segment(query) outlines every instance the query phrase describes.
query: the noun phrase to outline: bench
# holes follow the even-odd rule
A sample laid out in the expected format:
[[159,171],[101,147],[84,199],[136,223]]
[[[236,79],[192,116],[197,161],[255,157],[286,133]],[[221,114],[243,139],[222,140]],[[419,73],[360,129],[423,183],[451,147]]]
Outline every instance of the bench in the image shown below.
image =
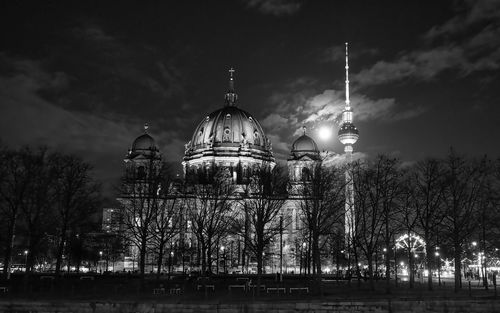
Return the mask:
[[[255,288],[258,286],[256,285],[249,285],[248,288],[250,289]],[[260,289],[262,290],[266,290],[266,286],[264,285],[260,285]]]
[[78,279],[83,280],[94,280],[94,277],[92,276],[82,276]]
[[202,285],[198,284],[197,287],[197,289],[198,291],[203,288],[206,289],[212,289],[212,291],[215,291],[215,285]]
[[271,288],[267,288],[266,291],[268,293],[270,293],[270,291],[276,291],[279,295],[280,290],[281,291],[284,293],[286,293],[286,288],[282,287],[269,287]]
[[165,288],[154,288],[153,290],[153,294],[156,295],[161,294],[165,294]]
[[307,287],[290,287],[289,290],[290,295],[292,292],[293,291],[306,291],[304,292],[309,293],[309,288]]
[[244,285],[229,285],[228,288],[229,292],[230,291],[235,288],[240,288],[244,290],[242,291],[246,291],[246,286]]
[[8,287],[4,286],[0,286],[0,291],[4,292],[2,293],[7,293],[9,289]]
[[172,294],[180,294],[181,292],[181,288],[170,288],[169,293]]

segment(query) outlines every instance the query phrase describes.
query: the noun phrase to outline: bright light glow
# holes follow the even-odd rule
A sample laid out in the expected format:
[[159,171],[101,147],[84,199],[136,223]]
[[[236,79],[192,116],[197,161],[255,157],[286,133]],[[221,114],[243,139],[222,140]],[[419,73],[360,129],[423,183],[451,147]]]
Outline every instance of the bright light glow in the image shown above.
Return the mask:
[[318,131],[319,138],[324,141],[325,141],[331,138],[332,134],[332,131],[330,127],[326,126],[322,126]]

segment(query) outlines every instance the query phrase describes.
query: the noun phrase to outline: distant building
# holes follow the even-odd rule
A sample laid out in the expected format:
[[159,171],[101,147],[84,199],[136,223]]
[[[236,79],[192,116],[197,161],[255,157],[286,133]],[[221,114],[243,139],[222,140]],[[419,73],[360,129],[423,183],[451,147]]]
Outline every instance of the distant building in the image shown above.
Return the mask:
[[121,213],[119,209],[113,208],[103,208],[102,215],[102,231],[109,234],[116,234],[120,233],[122,225],[121,220]]

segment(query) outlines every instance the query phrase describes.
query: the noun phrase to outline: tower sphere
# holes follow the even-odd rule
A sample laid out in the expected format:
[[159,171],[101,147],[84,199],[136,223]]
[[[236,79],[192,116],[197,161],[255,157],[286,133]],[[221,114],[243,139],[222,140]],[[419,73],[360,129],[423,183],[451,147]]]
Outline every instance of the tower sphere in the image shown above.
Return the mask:
[[340,142],[344,145],[353,145],[357,141],[359,137],[359,133],[358,129],[353,125],[355,124],[348,122],[344,122],[341,126],[338,132],[338,137]]

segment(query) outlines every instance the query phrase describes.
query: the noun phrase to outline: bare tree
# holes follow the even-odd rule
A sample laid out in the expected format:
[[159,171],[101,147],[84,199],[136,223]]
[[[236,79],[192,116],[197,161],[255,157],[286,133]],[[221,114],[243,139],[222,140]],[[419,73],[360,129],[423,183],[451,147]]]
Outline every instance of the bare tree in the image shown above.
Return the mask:
[[399,161],[382,155],[377,158],[374,162],[370,163],[356,162],[351,165],[352,176],[354,187],[355,215],[355,245],[363,252],[368,264],[368,274],[371,288],[374,289],[373,272],[373,268],[374,258],[377,254],[381,238],[385,233],[387,247],[387,238],[390,238],[390,220],[397,196],[399,183]]
[[234,212],[231,207],[231,202],[234,202],[235,190],[230,173],[227,171],[218,171],[215,175],[211,183],[189,186],[186,192],[186,205],[193,231],[198,242],[199,260],[201,260],[201,268],[203,273],[208,272],[212,273],[212,256],[216,249],[220,238],[229,233],[231,216]]
[[[381,154],[376,160],[377,176],[379,177],[376,181],[379,186],[377,188],[381,195],[381,200],[383,220],[383,228],[384,252],[386,289],[386,293],[391,293],[391,288],[390,281],[391,277],[390,272],[390,259],[391,245],[397,232],[401,229],[397,219],[401,211],[401,196],[405,195],[405,190],[402,185],[403,177],[403,173],[399,159],[389,157]],[[396,251],[395,246],[392,250],[395,257]],[[375,252],[378,256],[378,251]],[[375,199],[379,197],[377,195]]]
[[161,181],[159,187],[159,194],[160,198],[158,202],[158,211],[155,215],[152,227],[153,242],[153,246],[157,256],[157,277],[159,278],[162,269],[163,261],[166,249],[168,243],[171,243],[175,236],[179,235],[181,224],[181,216],[179,211],[180,201],[181,197],[174,183],[173,176],[170,167],[165,164],[163,164],[161,171]]
[[409,177],[409,190],[411,193],[411,205],[417,215],[417,231],[422,237],[426,244],[426,266],[429,272],[427,281],[429,290],[433,290],[432,275],[432,271],[435,267],[433,247],[437,247],[434,239],[437,237],[437,230],[442,227],[443,220],[445,216],[443,204],[443,192],[444,186],[443,175],[444,175],[442,163],[438,159],[429,158],[417,163],[411,170]]
[[323,167],[319,164],[308,177],[304,177],[301,188],[301,198],[298,202],[298,206],[301,210],[303,219],[311,239],[312,254],[313,274],[321,275],[321,265],[320,242],[322,237],[332,233],[332,229],[339,226],[344,213],[345,203],[345,191],[346,183],[344,169],[333,167]]
[[408,258],[408,265],[409,285],[410,289],[414,287],[415,279],[415,263],[418,256],[417,251],[419,247],[419,242],[415,234],[418,220],[419,217],[418,212],[413,205],[412,198],[412,190],[413,186],[410,185],[410,181],[407,176],[405,180],[401,182],[403,186],[398,200],[400,208],[398,216],[398,220],[401,226],[400,228],[406,236],[401,247],[405,250]]
[[448,233],[449,239],[452,245],[455,271],[455,292],[458,292],[462,285],[461,274],[461,259],[464,245],[478,225],[477,212],[479,197],[484,185],[484,162],[466,159],[465,157],[458,155],[455,151],[451,150],[444,164],[445,168],[445,176],[444,201],[446,212],[445,221],[444,225]]
[[130,167],[122,180],[120,201],[122,208],[122,214],[124,229],[124,239],[132,243],[139,253],[139,272],[144,278],[146,261],[146,256],[150,243],[154,236],[153,230],[159,209],[162,201],[160,193],[162,180],[161,173],[161,164],[159,160],[150,157],[145,163],[141,163],[138,167]]
[[26,260],[26,273],[30,273],[33,269],[37,257],[41,249],[41,244],[47,232],[49,232],[50,226],[53,225],[54,213],[51,209],[54,204],[54,192],[53,187],[57,178],[50,165],[50,157],[46,148],[40,148],[34,151],[27,148],[23,149],[25,156],[25,167],[30,174],[30,181],[28,185],[28,191],[22,202],[21,209],[21,228],[24,232],[27,241]]
[[3,267],[3,278],[7,280],[10,276],[14,239],[19,216],[23,202],[27,194],[29,185],[31,178],[30,168],[27,166],[30,162],[29,154],[26,147],[18,151],[14,150],[2,149],[0,153],[1,158],[0,163],[2,174],[0,190],[0,197],[1,204],[0,209],[0,213],[6,229],[5,244]]
[[280,217],[283,206],[286,200],[286,181],[281,172],[281,168],[277,167],[273,169],[263,166],[257,170],[251,178],[251,182],[246,188],[246,196],[242,200],[242,204],[244,211],[234,219],[234,231],[244,239],[245,245],[250,253],[254,255],[257,261],[257,294],[260,294],[260,286],[263,269],[264,252],[271,243],[274,237],[278,235],[283,227]]
[[491,160],[484,158],[483,161],[487,170],[483,173],[484,177],[484,183],[479,197],[478,206],[478,227],[475,235],[478,235],[479,251],[478,257],[481,261],[481,269],[483,282],[483,286],[488,290],[488,280],[487,269],[489,256],[497,253],[498,249],[498,241],[500,230],[500,225],[499,221],[500,217],[500,212],[496,209],[500,203],[500,177],[496,171],[495,165]]
[[58,181],[54,184],[55,200],[55,214],[58,231],[58,245],[56,255],[56,274],[60,273],[65,248],[70,232],[74,231],[79,225],[87,219],[89,215],[96,211],[96,207],[99,196],[99,185],[95,183],[90,174],[91,170],[91,166],[83,161],[78,156],[55,153],[51,158],[52,166]]

